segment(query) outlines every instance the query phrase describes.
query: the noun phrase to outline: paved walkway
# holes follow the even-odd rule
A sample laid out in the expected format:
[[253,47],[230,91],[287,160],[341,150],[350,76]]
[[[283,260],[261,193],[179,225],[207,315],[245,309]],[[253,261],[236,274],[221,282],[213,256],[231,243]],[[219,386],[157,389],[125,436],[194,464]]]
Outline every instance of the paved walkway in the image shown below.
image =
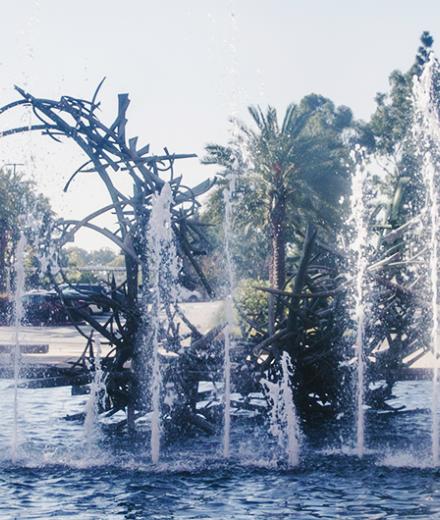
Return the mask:
[[[23,354],[23,364],[62,364],[68,361],[75,361],[82,353],[86,344],[85,338],[80,335],[74,326],[34,326],[20,328],[20,343],[28,345],[38,345],[45,344],[49,346],[48,354]],[[207,302],[185,303],[180,305],[188,319],[202,332],[206,332],[219,321],[222,307],[222,301]],[[0,326],[0,345],[9,345],[15,343],[15,331],[13,327]],[[0,364],[9,364],[11,356],[7,354],[0,354]],[[102,349],[104,356],[108,351],[109,347],[104,343],[106,339],[102,338]],[[90,333],[90,326],[80,326],[86,333]]]

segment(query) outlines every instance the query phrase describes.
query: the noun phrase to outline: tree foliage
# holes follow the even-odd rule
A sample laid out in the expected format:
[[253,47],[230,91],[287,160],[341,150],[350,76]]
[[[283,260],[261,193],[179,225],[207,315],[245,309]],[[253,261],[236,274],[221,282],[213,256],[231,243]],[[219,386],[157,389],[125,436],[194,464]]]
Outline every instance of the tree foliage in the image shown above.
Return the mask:
[[[269,106],[264,110],[260,107],[249,107],[251,125],[236,120],[230,143],[225,146],[213,144],[207,146],[203,163],[219,165],[221,176],[227,177],[233,172],[237,178],[237,202],[234,206],[237,264],[240,275],[266,278],[271,270],[271,261],[277,263],[279,281],[274,286],[282,286],[285,277],[282,264],[286,246],[290,243],[294,246],[302,239],[308,220],[325,229],[327,234],[335,235],[344,219],[349,189],[349,150],[357,142],[372,146],[371,134],[366,126],[354,120],[351,110],[344,106],[336,107],[332,101],[320,95],[312,94],[305,97],[297,104],[290,104],[280,121],[275,107]],[[223,200],[221,195],[222,183],[211,196],[205,216],[206,220],[214,224],[221,222]]]
[[395,155],[399,152],[407,136],[407,133],[411,127],[413,112],[412,94],[413,78],[420,75],[429,57],[433,43],[433,37],[426,31],[421,34],[421,44],[418,50],[413,64],[408,71],[404,73],[398,70],[394,70],[389,77],[390,90],[389,93],[378,93],[376,96],[376,102],[377,106],[370,122],[370,127],[375,139],[375,146],[377,150],[387,154]]
[[81,268],[117,267],[123,266],[122,256],[117,254],[114,250],[106,247],[91,251],[78,247],[71,247],[65,250],[65,257],[63,261],[63,267],[69,269],[69,280],[84,283],[95,283],[99,281],[101,271],[81,271]]
[[17,170],[15,166],[0,168],[0,290],[5,291],[8,285],[9,274],[14,260],[14,253],[21,231],[25,232],[28,242],[32,246],[37,240],[39,235],[44,234],[49,227],[54,215],[52,211],[48,200],[45,196],[38,192],[35,184],[32,180],[26,179],[25,175]]

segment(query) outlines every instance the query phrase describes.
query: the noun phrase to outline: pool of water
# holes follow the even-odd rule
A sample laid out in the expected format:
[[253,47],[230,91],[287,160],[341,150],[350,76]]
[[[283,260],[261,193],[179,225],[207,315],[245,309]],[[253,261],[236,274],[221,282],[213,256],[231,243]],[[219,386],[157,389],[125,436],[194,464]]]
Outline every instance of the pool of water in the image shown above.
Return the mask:
[[238,418],[232,424],[231,460],[225,462],[221,456],[221,438],[202,435],[167,445],[157,466],[150,463],[148,442],[140,440],[134,448],[125,437],[104,435],[99,443],[90,447],[80,424],[66,421],[62,417],[82,410],[86,396],[70,397],[70,389],[21,390],[19,397],[19,423],[20,445],[17,461],[11,461],[12,410],[12,390],[2,381],[0,410],[2,421],[0,437],[0,518],[41,519],[49,518],[112,519],[205,519],[352,518],[361,519],[440,518],[440,469],[433,467],[430,460],[430,384],[426,382],[407,382],[397,384],[395,404],[406,404],[404,413],[367,415],[367,456],[360,461],[354,454],[351,430],[342,421],[312,426],[304,436],[300,466],[289,470],[275,454],[275,447],[268,441],[266,424]]

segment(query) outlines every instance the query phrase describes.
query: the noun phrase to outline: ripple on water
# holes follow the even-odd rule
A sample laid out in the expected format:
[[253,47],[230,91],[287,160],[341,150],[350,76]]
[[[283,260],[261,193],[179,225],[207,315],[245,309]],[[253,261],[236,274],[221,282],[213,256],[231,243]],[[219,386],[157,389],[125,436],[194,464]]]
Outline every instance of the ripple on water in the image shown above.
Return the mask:
[[131,449],[124,449],[124,441],[104,437],[102,447],[91,453],[85,453],[83,429],[79,424],[66,422],[60,417],[82,410],[83,397],[71,397],[68,389],[38,390],[21,393],[20,407],[23,416],[20,422],[21,439],[20,458],[14,466],[10,459],[9,415],[8,389],[0,388],[4,397],[0,406],[4,421],[0,436],[0,518],[113,519],[163,518],[202,519],[332,518],[396,518],[440,518],[440,487],[437,469],[432,467],[429,457],[430,420],[422,404],[429,401],[429,385],[421,384],[416,390],[412,383],[396,385],[397,402],[408,402],[408,413],[367,417],[367,442],[370,448],[360,461],[348,442],[342,442],[339,434],[332,435],[330,423],[305,447],[300,466],[290,470],[276,459],[271,446],[264,442],[266,428],[253,425],[234,426],[232,440],[233,452],[230,461],[221,460],[221,438],[200,436],[168,446],[158,465],[151,465],[146,441]]

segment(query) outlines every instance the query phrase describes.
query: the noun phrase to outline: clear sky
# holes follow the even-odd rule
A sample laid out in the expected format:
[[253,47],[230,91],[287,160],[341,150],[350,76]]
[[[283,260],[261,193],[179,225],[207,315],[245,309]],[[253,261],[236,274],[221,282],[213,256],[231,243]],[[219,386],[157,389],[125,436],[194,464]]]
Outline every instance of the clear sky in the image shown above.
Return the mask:
[[[328,96],[336,103],[350,106],[357,117],[367,119],[374,108],[374,93],[387,89],[387,77],[394,68],[407,69],[413,61],[422,30],[429,30],[440,42],[440,0],[434,0],[112,0],[7,0],[2,3],[2,21],[0,33],[0,103],[14,100],[13,84],[22,85],[36,96],[56,98],[64,94],[89,98],[103,75],[107,78],[101,97],[103,118],[110,122],[115,114],[117,92],[129,92],[130,100],[128,135],[139,135],[140,144],[150,143],[155,153],[167,145],[171,151],[202,154],[205,143],[227,141],[227,118],[232,112],[245,119],[247,104],[273,104],[282,111],[287,104],[313,92]],[[0,165],[9,162],[24,163],[27,173],[36,179],[40,189],[50,197],[56,210],[63,215],[78,217],[106,202],[105,195],[92,178],[79,177],[67,195],[61,195],[62,184],[83,158],[72,144],[58,145],[45,138],[35,135],[0,140]],[[198,160],[188,160],[181,169],[190,185],[212,174],[212,170],[199,164]],[[77,244],[91,249],[105,244],[85,234]],[[14,122],[4,118],[0,122],[0,131]]]

